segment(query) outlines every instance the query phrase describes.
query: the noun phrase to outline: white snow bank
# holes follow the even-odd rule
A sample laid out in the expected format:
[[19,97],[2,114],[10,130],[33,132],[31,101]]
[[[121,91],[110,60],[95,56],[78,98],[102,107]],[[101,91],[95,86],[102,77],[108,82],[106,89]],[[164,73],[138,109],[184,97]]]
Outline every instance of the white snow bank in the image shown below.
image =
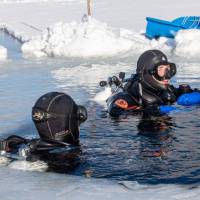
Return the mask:
[[22,48],[23,53],[28,56],[34,56],[38,57],[45,56],[55,56],[78,57],[83,57],[112,56],[120,53],[125,52],[131,49],[133,44],[130,40],[122,35],[120,31],[116,31],[104,23],[102,23],[92,18],[89,18],[80,23],[73,22],[69,23],[58,23],[53,26],[49,27],[43,32],[41,36],[36,37],[23,45]]
[[22,48],[23,53],[28,57],[36,57],[49,56],[53,57],[57,56],[74,57],[108,57],[112,56],[121,55],[120,56],[126,53],[135,53],[142,52],[148,49],[153,48],[161,49],[165,51],[169,51],[171,43],[168,42],[168,39],[162,38],[158,40],[151,40],[146,39],[144,35],[137,33],[137,34],[129,30],[125,29],[115,29],[109,26],[105,23],[100,22],[93,18],[83,18],[81,23],[74,22],[68,23],[59,22],[54,25],[49,27],[39,36],[34,37],[33,39],[23,45]]
[[7,49],[5,47],[1,46],[0,47],[0,61],[2,61],[3,59],[3,61],[7,59]]
[[176,46],[175,51],[176,55],[186,57],[188,58],[195,57],[199,58],[200,52],[200,30],[194,29],[190,29],[192,30],[182,30],[178,32],[175,38]]

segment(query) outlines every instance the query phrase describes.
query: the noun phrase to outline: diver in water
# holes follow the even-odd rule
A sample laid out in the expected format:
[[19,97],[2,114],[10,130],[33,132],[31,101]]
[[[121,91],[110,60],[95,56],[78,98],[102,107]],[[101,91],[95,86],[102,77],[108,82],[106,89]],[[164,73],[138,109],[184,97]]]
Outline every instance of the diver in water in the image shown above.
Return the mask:
[[[71,97],[64,93],[54,92],[50,92],[40,97],[37,101],[32,109],[32,118],[40,137],[35,139],[27,139],[16,135],[12,135],[5,139],[0,139],[0,149],[1,155],[13,155],[13,154],[27,158],[32,157],[32,155],[37,155],[38,158],[46,161],[50,159],[53,154],[49,154],[49,152],[73,146],[74,147],[79,147],[79,125],[84,122],[87,118],[87,112],[85,107],[76,104]],[[67,156],[61,156],[64,158]]]
[[127,83],[123,86],[123,92],[116,93],[110,97],[107,101],[108,107],[108,111],[111,115],[115,116],[119,115],[123,111],[141,111],[141,110],[150,112],[152,111],[156,113],[160,105],[170,105],[174,103],[180,95],[193,92],[189,85],[181,85],[177,88],[170,84],[170,80],[176,73],[176,65],[168,61],[167,56],[159,50],[148,50],[143,53],[139,58],[137,64],[136,74],[132,75],[132,77],[128,79]]

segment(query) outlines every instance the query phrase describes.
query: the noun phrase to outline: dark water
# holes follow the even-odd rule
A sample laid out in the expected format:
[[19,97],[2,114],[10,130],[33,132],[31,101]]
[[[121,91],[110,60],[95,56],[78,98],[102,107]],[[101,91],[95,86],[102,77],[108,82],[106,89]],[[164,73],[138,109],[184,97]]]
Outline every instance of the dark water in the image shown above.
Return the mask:
[[[109,74],[116,74],[120,71],[126,71],[129,75],[134,70],[133,63],[136,62],[137,56],[130,57],[123,60],[118,59],[108,60],[87,60],[64,59],[30,60],[20,59],[18,52],[11,57],[11,61],[0,63],[1,67],[0,72],[0,108],[1,112],[0,119],[0,133],[1,137],[5,137],[11,134],[16,134],[28,137],[37,137],[37,133],[31,120],[31,109],[36,100],[45,93],[51,91],[62,91],[71,95],[77,102],[87,107],[89,116],[87,122],[81,126],[80,148],[65,156],[65,162],[50,167],[49,171],[63,172],[78,175],[84,175],[99,178],[105,178],[117,180],[125,180],[138,181],[141,183],[178,183],[187,184],[200,182],[200,106],[188,107],[180,107],[180,110],[176,111],[164,116],[147,118],[140,115],[130,116],[123,116],[118,119],[113,119],[107,114],[105,106],[97,103],[93,99],[95,95],[101,90],[98,85],[99,81],[106,78]],[[189,64],[181,60],[177,60],[178,66],[178,76],[172,81],[176,85],[183,83],[187,83],[192,85],[192,87],[200,87],[200,80],[198,76],[200,72],[200,64],[194,62]]]
[[[154,118],[146,118],[135,116],[130,116],[122,118],[119,120],[111,119],[107,116],[101,116],[100,112],[96,120],[100,122],[96,124],[91,137],[82,139],[83,146],[87,148],[84,151],[87,162],[86,167],[90,168],[93,172],[93,175],[97,177],[103,177],[121,180],[136,180],[143,183],[195,183],[200,181],[199,166],[200,168],[199,159],[199,142],[200,138],[199,131],[199,123],[197,119],[200,117],[199,108],[195,108],[194,110],[186,112],[184,110],[177,113]],[[91,126],[88,121],[88,130]]]

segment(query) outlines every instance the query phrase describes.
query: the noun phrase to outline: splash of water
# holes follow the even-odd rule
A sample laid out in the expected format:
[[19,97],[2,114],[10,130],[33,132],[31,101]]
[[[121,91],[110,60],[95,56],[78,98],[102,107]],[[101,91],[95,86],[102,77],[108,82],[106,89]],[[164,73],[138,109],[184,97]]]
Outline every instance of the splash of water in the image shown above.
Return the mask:
[[105,90],[102,91],[96,94],[96,96],[94,98],[95,101],[99,103],[104,102],[112,95],[112,92],[110,87],[106,87]]

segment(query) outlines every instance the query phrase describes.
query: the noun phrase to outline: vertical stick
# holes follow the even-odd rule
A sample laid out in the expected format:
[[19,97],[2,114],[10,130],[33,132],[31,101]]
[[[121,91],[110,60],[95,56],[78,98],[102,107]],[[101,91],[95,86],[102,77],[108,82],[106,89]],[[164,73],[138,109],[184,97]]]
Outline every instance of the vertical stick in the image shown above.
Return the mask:
[[88,16],[91,16],[91,0],[87,0],[87,6]]

